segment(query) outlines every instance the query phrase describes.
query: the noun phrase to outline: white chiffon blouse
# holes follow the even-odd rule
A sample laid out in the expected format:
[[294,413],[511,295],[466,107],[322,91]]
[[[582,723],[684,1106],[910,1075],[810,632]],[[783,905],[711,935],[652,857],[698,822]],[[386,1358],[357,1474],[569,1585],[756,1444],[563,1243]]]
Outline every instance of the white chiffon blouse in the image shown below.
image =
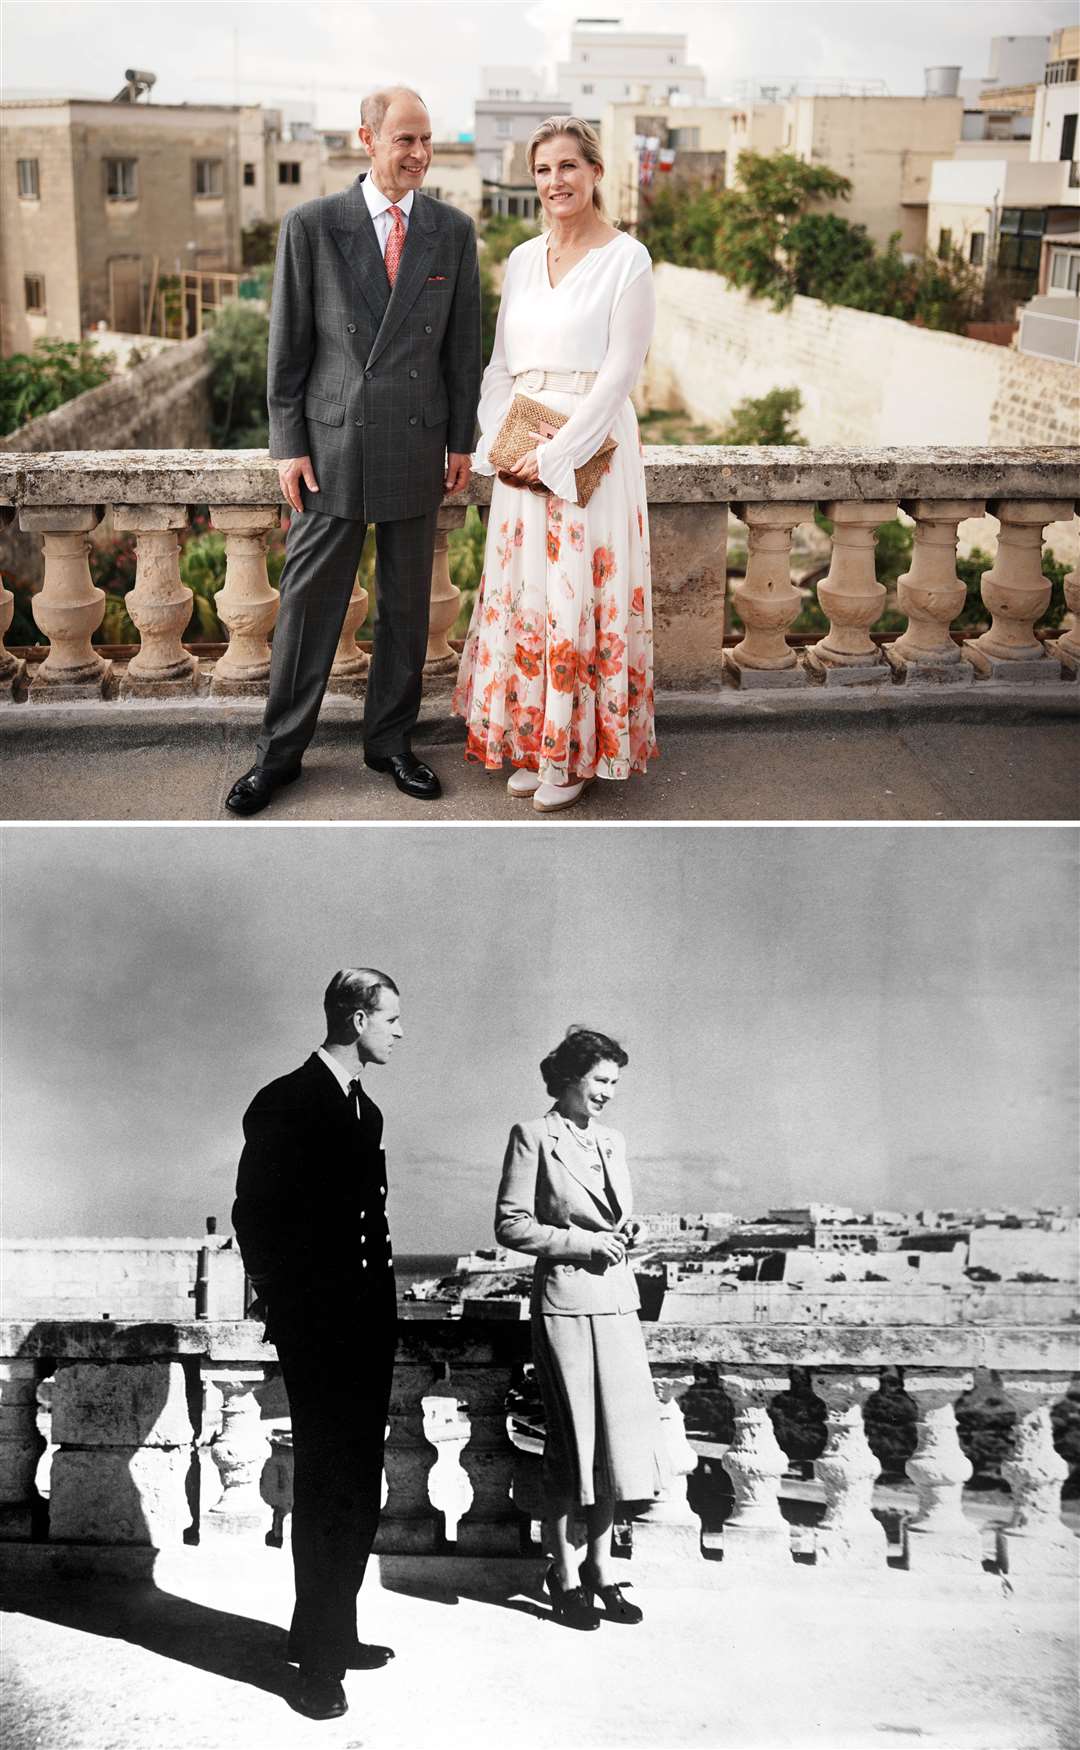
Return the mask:
[[514,392],[514,378],[530,370],[598,373],[591,390],[575,400],[569,419],[553,439],[536,447],[540,480],[558,497],[576,502],[574,470],[584,464],[611,432],[641,372],[653,332],[655,308],[650,256],[644,245],[622,232],[608,243],[591,250],[552,288],[548,276],[546,234],[521,243],[508,257],[492,355],[483,377],[478,413],[481,437],[472,465],[478,473],[494,474],[487,452],[504,419]]

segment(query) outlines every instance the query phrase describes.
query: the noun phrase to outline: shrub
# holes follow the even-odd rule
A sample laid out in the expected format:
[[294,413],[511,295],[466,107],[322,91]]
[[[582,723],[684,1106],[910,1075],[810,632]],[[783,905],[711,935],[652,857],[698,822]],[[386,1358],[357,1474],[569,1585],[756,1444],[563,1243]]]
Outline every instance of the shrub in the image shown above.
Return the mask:
[[539,226],[524,219],[496,215],[486,220],[482,225],[481,234],[484,245],[484,254],[489,262],[502,262],[518,244],[539,234]]
[[762,397],[745,399],[735,406],[728,422],[721,432],[719,442],[729,445],[801,445],[806,442],[790,422],[802,407],[802,396],[797,388],[775,388]]
[[265,313],[239,300],[223,306],[209,333],[208,345],[212,368],[211,381],[212,433],[215,446],[229,448],[265,448],[269,440],[266,404],[269,322]]
[[52,411],[77,396],[109,380],[113,373],[113,360],[97,351],[92,341],[69,342],[53,340],[37,340],[30,354],[16,354],[0,361],[0,435],[7,435],[29,421]]

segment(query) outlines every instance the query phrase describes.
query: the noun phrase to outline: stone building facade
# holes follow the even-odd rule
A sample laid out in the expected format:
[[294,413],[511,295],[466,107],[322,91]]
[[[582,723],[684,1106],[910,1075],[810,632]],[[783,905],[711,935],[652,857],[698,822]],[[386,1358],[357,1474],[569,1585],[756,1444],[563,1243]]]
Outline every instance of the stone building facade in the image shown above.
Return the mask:
[[3,169],[0,181],[0,345],[4,354],[29,349],[38,337],[73,340],[100,324],[125,332],[144,332],[156,278],[184,270],[239,271],[241,255],[240,163],[235,109],[229,106],[124,104],[58,99],[0,104]]

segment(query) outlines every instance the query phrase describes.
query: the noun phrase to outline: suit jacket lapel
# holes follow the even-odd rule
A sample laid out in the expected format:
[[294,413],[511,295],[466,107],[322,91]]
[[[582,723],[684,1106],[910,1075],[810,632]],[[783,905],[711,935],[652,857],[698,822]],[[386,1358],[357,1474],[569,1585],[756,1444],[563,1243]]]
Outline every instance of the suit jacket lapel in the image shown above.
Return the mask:
[[[424,284],[437,239],[435,211],[419,190],[414,196],[406,237],[395,283],[368,361],[372,364],[397,331]],[[383,278],[389,291],[384,262],[382,263]],[[374,229],[369,216],[368,221],[374,238]]]
[[358,179],[340,198],[338,219],[330,227],[335,243],[354,274],[376,322],[383,323],[390,300],[391,289],[386,274],[385,264],[373,223],[362,188],[362,177]]
[[[598,1189],[594,1179],[576,1162],[569,1148],[564,1146],[564,1139],[561,1128],[561,1121],[553,1111],[547,1114],[547,1127],[550,1140],[551,1152],[569,1174],[588,1194],[596,1205],[608,1214],[612,1214],[606,1199]],[[599,1133],[602,1138],[602,1144],[608,1140],[605,1133]]]

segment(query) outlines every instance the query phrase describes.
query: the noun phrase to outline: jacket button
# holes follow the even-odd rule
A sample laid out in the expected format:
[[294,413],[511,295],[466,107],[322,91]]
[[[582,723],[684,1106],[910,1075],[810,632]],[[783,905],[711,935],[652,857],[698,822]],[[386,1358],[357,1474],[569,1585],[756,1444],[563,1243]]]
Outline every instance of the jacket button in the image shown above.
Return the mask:
[[354,334],[356,331],[356,325],[350,322],[347,326],[347,332],[350,334]]
[[361,1261],[362,1268],[367,1268],[367,1261],[365,1257]]
[[433,330],[431,324],[424,324],[424,330],[425,334],[431,334]]
[[366,379],[371,379],[373,376],[373,370],[367,369],[364,374]]
[[355,426],[359,428],[363,426],[364,422],[362,418],[361,418],[354,421]]
[[413,415],[409,417],[409,422],[411,426],[415,426],[418,422],[418,416]]
[[418,371],[415,369],[411,369],[409,373],[411,379],[416,379],[418,375]]

